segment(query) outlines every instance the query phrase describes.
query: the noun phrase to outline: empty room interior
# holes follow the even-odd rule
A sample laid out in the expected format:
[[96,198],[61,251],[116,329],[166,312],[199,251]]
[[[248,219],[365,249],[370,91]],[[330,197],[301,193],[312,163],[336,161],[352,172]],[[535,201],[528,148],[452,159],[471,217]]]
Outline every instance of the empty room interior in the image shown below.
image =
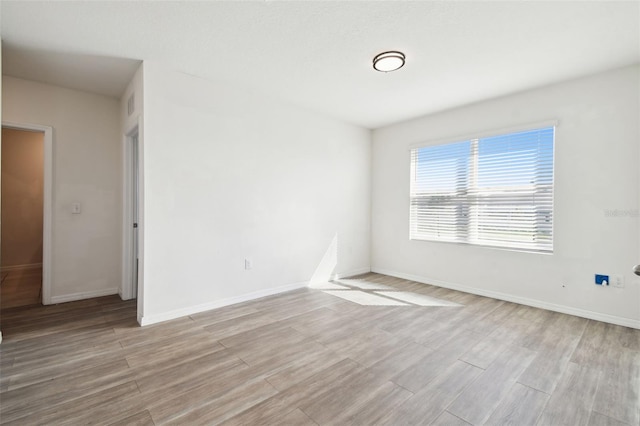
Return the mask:
[[0,4],[2,153],[0,339],[0,424],[207,425],[640,425],[640,1],[389,1],[31,2],[2,0]]

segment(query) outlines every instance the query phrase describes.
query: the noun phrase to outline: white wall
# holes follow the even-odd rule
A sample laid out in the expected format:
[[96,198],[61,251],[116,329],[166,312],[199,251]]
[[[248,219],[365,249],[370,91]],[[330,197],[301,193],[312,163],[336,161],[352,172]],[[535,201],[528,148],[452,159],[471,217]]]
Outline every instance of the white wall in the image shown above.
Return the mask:
[[[2,76],[2,119],[14,123],[25,123],[52,126],[54,130],[53,141],[54,157],[53,174],[52,281],[51,296],[54,303],[68,300],[116,293],[120,282],[121,256],[121,165],[119,104],[117,99],[25,80]],[[81,203],[82,213],[77,215],[71,214],[71,205],[74,201]]]
[[[297,286],[306,285],[318,270],[325,280],[329,274],[351,274],[370,270],[370,131],[310,113],[241,89],[163,69],[159,64],[144,62],[144,125],[145,129],[144,170],[145,235],[144,272],[145,311],[142,323],[146,324]],[[244,268],[244,258],[251,258],[254,267],[247,272]],[[319,267],[323,258],[336,263]],[[336,253],[325,256],[334,246]]]
[[[632,213],[640,206],[639,159],[640,75],[639,67],[635,66],[476,104],[379,129],[373,132],[372,191],[372,270],[380,272],[562,311],[640,328],[640,278],[632,274],[631,267],[640,261],[639,236],[639,218]],[[439,140],[523,124],[534,123],[550,119],[559,119],[556,135],[555,161],[554,253],[550,255],[527,253],[453,244],[409,240],[409,145]],[[623,274],[627,284],[624,289],[604,288],[594,285],[594,273]],[[607,217],[606,209],[632,212],[621,217]]]

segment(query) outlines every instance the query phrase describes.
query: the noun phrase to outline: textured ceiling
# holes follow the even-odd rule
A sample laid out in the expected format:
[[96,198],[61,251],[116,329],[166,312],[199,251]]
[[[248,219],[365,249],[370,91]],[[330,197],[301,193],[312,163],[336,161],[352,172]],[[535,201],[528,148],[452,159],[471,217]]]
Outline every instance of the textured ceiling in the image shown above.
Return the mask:
[[[1,32],[4,46],[3,73],[113,95],[122,90],[135,67],[135,60],[155,60],[180,71],[214,80],[240,84],[315,111],[372,129],[413,117],[609,69],[640,62],[640,2],[519,2],[434,2],[322,2],[97,2],[17,2],[1,1]],[[371,62],[374,55],[385,50],[402,50],[408,58],[405,67],[389,75],[372,71]]]

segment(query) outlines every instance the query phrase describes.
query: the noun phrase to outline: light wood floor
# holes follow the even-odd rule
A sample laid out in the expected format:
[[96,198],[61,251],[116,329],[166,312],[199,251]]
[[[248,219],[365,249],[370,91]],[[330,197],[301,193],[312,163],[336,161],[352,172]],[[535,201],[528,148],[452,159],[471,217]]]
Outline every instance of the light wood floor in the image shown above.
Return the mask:
[[4,271],[0,273],[1,284],[0,285],[0,306],[2,309],[12,307],[32,305],[41,303],[42,276],[42,267],[34,268]]
[[303,425],[326,424],[396,425],[419,424],[454,425],[478,424],[553,425],[636,425],[640,424],[640,331],[374,274],[369,274],[333,285],[343,297],[366,299],[368,303],[411,301],[403,306],[364,306],[318,289],[303,289],[143,328],[135,326],[135,301],[121,302],[116,296],[57,305],[2,310],[1,323],[4,340],[0,346],[0,423],[5,424],[148,424]]

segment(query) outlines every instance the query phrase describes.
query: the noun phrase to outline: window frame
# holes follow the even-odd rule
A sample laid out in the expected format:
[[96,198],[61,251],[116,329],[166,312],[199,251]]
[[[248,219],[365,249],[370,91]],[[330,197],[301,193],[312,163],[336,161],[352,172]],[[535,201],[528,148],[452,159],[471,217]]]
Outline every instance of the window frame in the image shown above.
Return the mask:
[[[548,120],[535,123],[473,133],[461,136],[434,140],[410,145],[408,150],[410,167],[409,192],[409,241],[456,244],[502,250],[552,255],[555,248],[555,219],[555,184],[556,148],[558,120]],[[464,196],[467,200],[471,193],[480,194],[485,193],[504,194],[515,189],[525,190],[531,188],[534,193],[541,192],[535,190],[536,185],[506,186],[495,186],[484,188],[477,187],[477,182],[469,182],[477,178],[478,145],[481,139],[501,136],[509,134],[545,129],[543,128],[553,128],[553,137],[551,157],[552,164],[551,168],[552,174],[551,182],[548,186],[551,190],[551,221],[550,230],[551,240],[549,249],[542,249],[518,246],[514,241],[494,245],[485,243],[482,239],[478,238],[478,226],[471,226],[474,220],[471,214],[472,203],[465,203],[469,208],[467,214],[470,218],[464,222],[466,228],[463,232],[455,234],[466,235],[466,240],[461,241],[459,235],[455,238],[425,238],[416,236],[418,223],[413,220],[413,203],[416,198],[413,192],[416,179],[416,166],[413,156],[415,150],[457,143],[469,142],[472,148],[469,153],[468,175],[471,175],[464,189],[444,192],[438,194],[424,195],[424,199],[435,196],[454,198]],[[465,208],[465,204],[456,204],[457,209]],[[471,154],[473,149],[476,154]]]

